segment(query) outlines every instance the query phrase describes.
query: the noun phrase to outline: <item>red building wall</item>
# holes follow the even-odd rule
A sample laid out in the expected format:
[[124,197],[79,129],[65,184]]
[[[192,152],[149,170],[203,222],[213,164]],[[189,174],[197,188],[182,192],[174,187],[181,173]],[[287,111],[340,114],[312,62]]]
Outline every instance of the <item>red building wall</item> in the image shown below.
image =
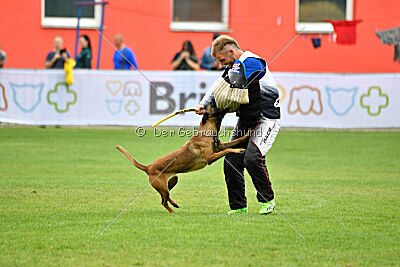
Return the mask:
[[[322,46],[318,49],[313,48],[310,37],[315,35],[300,35],[270,66],[271,71],[294,72],[336,72],[336,73],[400,72],[400,63],[393,62],[394,46],[383,45],[375,35],[375,31],[400,26],[400,0],[354,0],[354,18],[364,20],[357,27],[357,44],[348,46],[329,42],[328,35],[322,35]],[[170,62],[175,53],[180,49],[184,40],[191,40],[199,57],[211,42],[212,34],[208,32],[175,32],[170,30],[171,10],[171,1],[163,0],[148,1],[130,0],[109,0],[110,4],[105,9],[105,34],[111,41],[116,33],[123,33],[127,45],[134,50],[140,68],[144,70],[171,70]],[[53,49],[53,39],[55,35],[61,35],[68,50],[73,53],[75,41],[75,29],[54,29],[41,27],[41,1],[21,0],[2,0],[1,6],[3,11],[0,17],[0,41],[7,54],[6,68],[44,68],[45,55]],[[237,39],[242,49],[251,50],[270,61],[295,35],[295,0],[230,0],[229,28],[231,29],[230,35]],[[112,58],[114,49],[103,39],[101,69],[113,69]],[[92,41],[94,57],[91,66],[96,66],[97,59],[98,33],[94,30],[82,30],[81,32],[89,35]],[[276,24],[279,15],[282,19],[281,25]]]

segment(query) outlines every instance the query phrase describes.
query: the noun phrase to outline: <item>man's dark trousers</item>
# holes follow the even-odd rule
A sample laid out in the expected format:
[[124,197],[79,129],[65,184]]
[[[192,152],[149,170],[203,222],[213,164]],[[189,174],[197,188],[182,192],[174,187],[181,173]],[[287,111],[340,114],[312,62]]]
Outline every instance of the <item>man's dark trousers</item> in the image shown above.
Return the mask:
[[[245,153],[239,154],[234,154],[232,153],[225,156],[224,165],[224,173],[228,191],[229,203],[231,210],[247,207],[247,200],[245,194],[245,189],[244,168],[246,168],[252,179],[252,181],[257,191],[257,198],[259,202],[265,203],[275,198],[274,195],[265,162],[265,154],[263,157],[257,146],[251,141],[251,136],[247,140],[237,145],[236,148],[246,148]],[[239,121],[233,133],[231,140],[236,139],[246,134],[249,128]],[[256,128],[257,124],[253,125],[250,125],[252,130]],[[256,130],[251,134],[257,134]]]

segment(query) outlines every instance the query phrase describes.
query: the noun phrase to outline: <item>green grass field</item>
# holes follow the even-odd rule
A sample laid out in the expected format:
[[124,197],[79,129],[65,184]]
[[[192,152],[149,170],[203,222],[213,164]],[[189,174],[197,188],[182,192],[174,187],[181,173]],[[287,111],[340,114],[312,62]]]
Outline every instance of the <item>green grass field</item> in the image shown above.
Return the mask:
[[137,169],[114,147],[119,144],[128,149],[140,163],[147,164],[180,146],[189,138],[176,136],[155,138],[151,133],[140,139],[131,129],[0,128],[0,266],[17,265],[112,265],[168,265],[183,266],[218,265],[251,266],[282,265],[343,265],[347,266],[382,265],[400,265],[400,132],[365,132],[281,131],[267,158],[269,170],[276,196],[277,208],[307,239],[301,238],[276,211],[269,216],[258,216],[259,204],[256,200],[254,188],[247,183],[249,213],[245,215],[227,216],[227,196],[221,160],[199,171],[181,175],[178,185],[172,190],[171,196],[181,205],[176,214],[170,214],[160,205],[160,195],[149,186],[124,213],[96,240],[95,236],[149,183],[146,174]]

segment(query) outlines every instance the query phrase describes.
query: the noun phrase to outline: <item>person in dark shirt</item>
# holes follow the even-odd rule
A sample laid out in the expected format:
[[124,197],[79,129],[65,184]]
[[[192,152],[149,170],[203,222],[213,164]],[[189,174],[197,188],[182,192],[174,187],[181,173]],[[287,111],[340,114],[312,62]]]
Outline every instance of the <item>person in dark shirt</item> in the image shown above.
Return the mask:
[[[62,49],[63,44],[63,40],[61,36],[56,36],[54,39],[54,47],[55,47],[54,51],[49,52],[47,55],[45,63],[45,67],[49,69],[49,68],[60,69],[64,68],[64,65],[65,61],[63,57],[61,57],[60,52]],[[70,54],[67,52],[67,57],[70,58]]]
[[175,55],[172,61],[172,64],[173,70],[199,70],[200,66],[198,62],[198,59],[193,47],[192,43],[188,40],[186,40],[183,45],[182,50]]
[[79,39],[82,49],[78,56],[76,58],[76,67],[74,68],[84,68],[89,69],[91,68],[91,64],[92,54],[91,45],[89,37],[86,35],[81,35]]

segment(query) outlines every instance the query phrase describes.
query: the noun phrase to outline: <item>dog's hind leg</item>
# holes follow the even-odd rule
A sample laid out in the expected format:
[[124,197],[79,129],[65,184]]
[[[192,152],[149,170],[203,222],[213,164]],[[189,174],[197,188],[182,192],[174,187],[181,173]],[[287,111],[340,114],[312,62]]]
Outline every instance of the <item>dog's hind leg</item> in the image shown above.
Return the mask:
[[178,180],[178,176],[176,175],[172,176],[170,179],[169,177],[168,184],[168,189],[171,190],[172,190],[173,187],[177,184]]
[[169,197],[168,200],[174,207],[179,208],[181,207],[176,203],[176,201]]
[[[169,177],[168,183],[168,187],[169,191],[177,184],[178,180],[178,176],[176,175],[175,175],[170,178]],[[168,200],[174,207],[179,208],[179,206],[173,199],[169,197]]]
[[168,200],[170,200],[168,187],[167,183],[166,178],[163,174],[162,176],[158,177],[158,179],[155,179],[151,177],[149,177],[150,180],[154,179],[154,182],[152,182],[152,186],[158,191],[161,196],[161,203],[168,211],[172,213],[175,212],[172,208],[170,208],[168,204]]
[[[174,213],[175,211],[171,208],[170,208],[168,204],[168,200],[171,200],[169,196],[169,192],[167,190],[161,189],[157,191],[160,193],[162,200],[162,204],[169,212]],[[172,202],[171,203],[172,205]]]

